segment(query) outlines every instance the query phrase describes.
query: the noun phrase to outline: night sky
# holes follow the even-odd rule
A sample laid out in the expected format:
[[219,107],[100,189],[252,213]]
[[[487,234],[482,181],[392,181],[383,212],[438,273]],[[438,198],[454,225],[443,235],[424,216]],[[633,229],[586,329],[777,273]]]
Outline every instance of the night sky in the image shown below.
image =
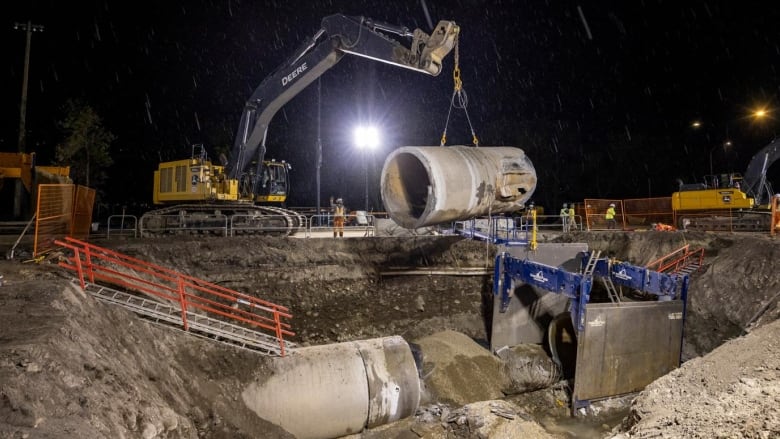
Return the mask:
[[[27,151],[36,151],[40,163],[49,164],[63,135],[58,127],[66,100],[78,98],[94,107],[116,139],[112,147],[113,164],[101,193],[104,204],[139,206],[151,203],[152,174],[159,161],[189,158],[192,144],[203,143],[212,156],[231,147],[245,101],[262,81],[318,30],[321,18],[337,12],[429,31],[439,19],[455,20],[461,27],[460,56],[463,83],[469,99],[468,111],[482,146],[515,146],[524,149],[535,165],[540,180],[533,201],[554,209],[559,203],[587,198],[632,198],[668,195],[676,189],[676,178],[693,183],[709,173],[710,156],[715,172],[743,172],[753,154],[771,141],[780,124],[771,111],[777,107],[780,9],[767,2],[733,1],[484,1],[480,0],[304,1],[193,0],[181,1],[44,1],[4,2],[2,9],[2,121],[0,125],[0,151],[16,151],[26,35],[12,24],[30,20],[46,28],[32,37],[27,123]],[[321,78],[322,197],[343,196],[349,208],[363,208],[364,164],[351,139],[354,126],[371,122],[380,128],[382,147],[368,158],[372,207],[379,209],[378,176],[386,153],[402,145],[439,145],[453,87],[451,53],[440,76],[433,77],[348,55]],[[315,205],[315,159],[318,125],[318,94],[316,81],[277,113],[269,128],[267,157],[293,163],[290,207]],[[472,137],[462,111],[452,111],[447,144],[469,144]],[[749,114],[759,106],[770,110],[769,117],[757,122]],[[770,168],[770,181],[780,187],[780,164]],[[695,119],[703,124],[698,130],[690,126]],[[721,146],[727,138],[733,143],[727,150]]]

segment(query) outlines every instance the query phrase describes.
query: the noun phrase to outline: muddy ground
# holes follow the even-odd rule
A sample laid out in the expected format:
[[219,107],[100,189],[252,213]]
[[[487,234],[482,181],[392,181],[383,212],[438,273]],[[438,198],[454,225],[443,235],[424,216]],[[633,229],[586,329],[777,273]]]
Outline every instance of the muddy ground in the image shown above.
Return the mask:
[[[568,419],[568,395],[563,385],[504,399],[500,386],[486,385],[492,372],[490,355],[475,349],[486,343],[485,311],[490,305],[491,275],[392,275],[394,269],[492,269],[495,248],[487,244],[453,237],[411,237],[358,239],[218,238],[103,241],[97,243],[291,308],[296,342],[305,345],[400,335],[409,341],[447,346],[440,358],[428,359],[441,365],[458,356],[458,365],[478,363],[485,382],[452,379],[464,371],[453,365],[449,376],[441,376],[416,417],[357,435],[361,438],[429,437],[584,437],[780,437],[778,376],[780,372],[780,304],[780,248],[776,241],[757,235],[665,232],[589,233],[544,237],[551,241],[588,242],[591,248],[640,265],[686,244],[705,248],[705,267],[692,277],[682,367],[652,384],[634,399],[626,419]],[[270,372],[274,360],[151,324],[126,311],[98,303],[68,283],[69,275],[48,260],[38,265],[17,260],[0,262],[6,285],[0,287],[0,437],[211,438],[290,437],[284,431],[258,418],[241,403],[241,391],[254,379]]]

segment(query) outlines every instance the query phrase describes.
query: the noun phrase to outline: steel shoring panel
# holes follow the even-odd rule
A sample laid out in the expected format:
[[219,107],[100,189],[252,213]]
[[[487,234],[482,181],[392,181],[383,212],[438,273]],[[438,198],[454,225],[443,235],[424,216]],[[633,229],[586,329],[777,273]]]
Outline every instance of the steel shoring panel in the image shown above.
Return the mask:
[[[494,298],[491,325],[491,351],[494,352],[504,346],[513,346],[524,343],[543,343],[548,325],[557,315],[566,311],[569,299],[563,295],[544,291],[525,284],[518,283],[507,308],[504,313],[500,311],[501,299]],[[507,246],[499,248],[499,251],[506,251],[515,258],[523,258],[553,266],[562,267],[571,271],[578,271],[580,263],[576,256],[588,249],[587,243],[540,243],[536,252],[524,248]]]
[[[187,314],[188,324],[190,332],[196,331],[208,336],[207,338],[228,344],[276,355],[280,355],[280,346],[276,339],[265,334],[188,311]],[[136,313],[158,321],[164,321],[179,326],[183,325],[180,308],[172,304],[159,302],[98,285],[87,283],[86,288],[87,292],[104,302],[124,307]],[[292,343],[285,341],[285,349],[290,350],[296,346]],[[74,285],[79,286],[78,281],[73,281]]]
[[637,392],[653,381],[679,366],[683,326],[683,301],[664,302],[632,302],[587,304],[585,312],[585,330],[578,334],[578,343],[573,401],[573,408],[584,406],[588,401]]

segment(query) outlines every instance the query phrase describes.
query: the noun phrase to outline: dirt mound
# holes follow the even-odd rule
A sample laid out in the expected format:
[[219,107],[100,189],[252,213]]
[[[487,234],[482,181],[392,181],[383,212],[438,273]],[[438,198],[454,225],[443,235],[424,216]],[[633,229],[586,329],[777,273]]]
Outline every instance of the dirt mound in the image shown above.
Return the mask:
[[[120,309],[99,304],[65,280],[44,270],[27,269],[7,276],[7,284],[0,289],[0,438],[28,437],[43,438],[114,438],[118,437],[161,438],[253,438],[257,431],[267,431],[270,437],[291,437],[278,428],[259,419],[234,401],[244,384],[240,379],[264,368],[264,360],[254,353],[234,349],[140,321],[133,315]],[[36,280],[24,280],[28,275]]]
[[458,405],[500,398],[504,396],[501,390],[509,385],[506,373],[502,370],[503,364],[499,358],[464,334],[452,331],[445,331],[416,340],[423,354],[423,378],[428,394],[428,401],[436,401]]
[[680,368],[655,381],[645,389],[635,401],[625,425],[629,432],[613,436],[616,438],[673,437],[708,438],[717,437],[780,438],[780,413],[777,408],[780,400],[780,320],[759,328],[750,334],[728,342],[707,355],[687,362]]

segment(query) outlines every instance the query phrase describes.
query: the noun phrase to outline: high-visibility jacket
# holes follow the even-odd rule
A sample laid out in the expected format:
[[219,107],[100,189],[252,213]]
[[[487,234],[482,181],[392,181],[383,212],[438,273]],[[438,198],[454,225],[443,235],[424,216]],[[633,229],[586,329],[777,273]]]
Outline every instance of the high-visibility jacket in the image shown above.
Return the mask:
[[345,215],[345,209],[343,205],[336,205],[334,211],[334,216],[338,218],[339,217],[343,218]]
[[605,217],[605,219],[609,220],[614,219],[616,213],[614,207],[609,207],[606,212]]

